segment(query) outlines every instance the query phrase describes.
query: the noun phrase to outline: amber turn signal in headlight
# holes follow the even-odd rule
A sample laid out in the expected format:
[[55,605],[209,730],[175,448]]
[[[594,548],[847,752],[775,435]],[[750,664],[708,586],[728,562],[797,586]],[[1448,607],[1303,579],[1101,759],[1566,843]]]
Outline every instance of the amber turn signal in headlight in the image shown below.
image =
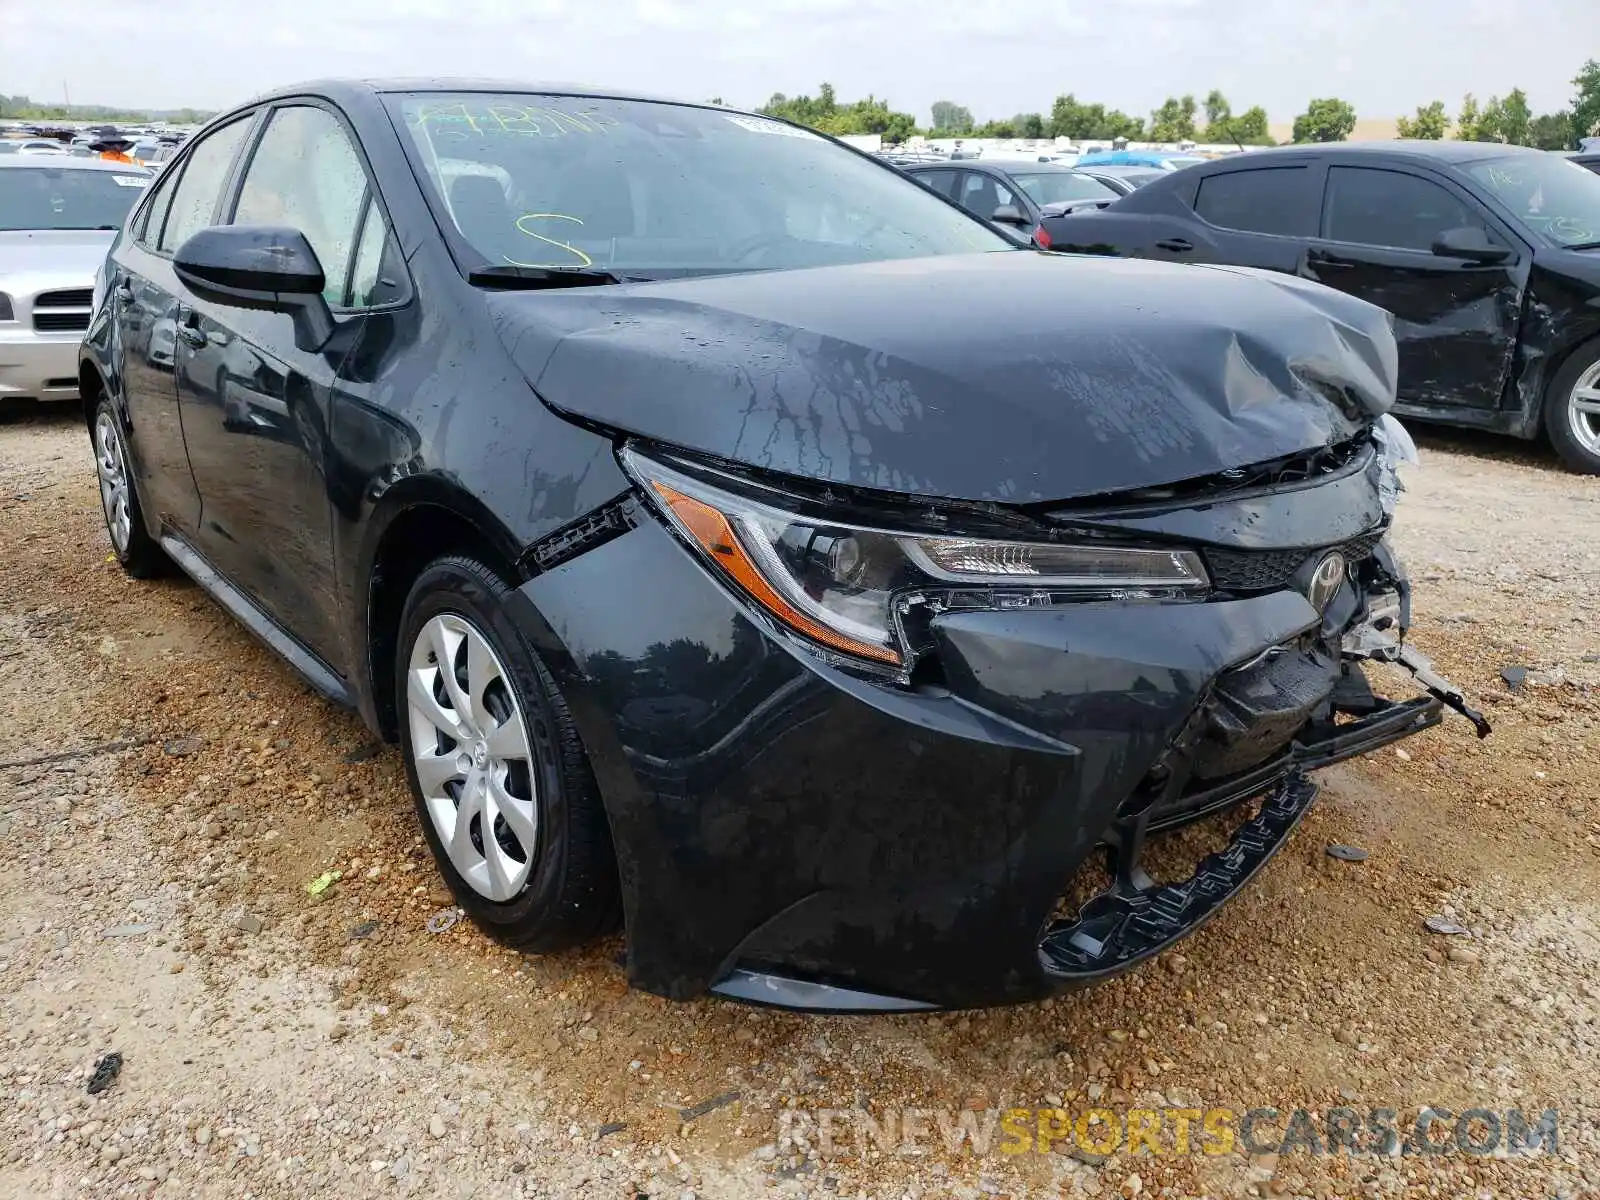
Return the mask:
[[[1200,558],[1189,550],[1038,541],[1012,541],[905,533],[809,515],[816,506],[734,480],[725,488],[629,449],[621,454],[623,464],[679,534],[770,617],[824,649],[882,666],[905,670],[916,657],[896,614],[921,604],[924,614],[946,606],[1006,607],[1020,595],[1031,605],[1140,592],[1173,594],[1210,586]],[[761,499],[736,488],[745,486],[765,493]]]

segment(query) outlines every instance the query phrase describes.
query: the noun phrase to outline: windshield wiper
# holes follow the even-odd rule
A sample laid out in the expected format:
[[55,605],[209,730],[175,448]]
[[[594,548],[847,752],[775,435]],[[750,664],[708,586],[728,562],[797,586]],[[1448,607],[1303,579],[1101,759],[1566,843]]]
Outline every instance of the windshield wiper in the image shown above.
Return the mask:
[[1582,251],[1600,249],[1600,240],[1595,240],[1565,245],[1567,246],[1563,247],[1568,250]]
[[475,269],[469,272],[468,281],[475,286],[509,289],[539,289],[613,285],[622,281],[619,277],[603,269],[583,267],[540,267],[509,265],[496,265]]

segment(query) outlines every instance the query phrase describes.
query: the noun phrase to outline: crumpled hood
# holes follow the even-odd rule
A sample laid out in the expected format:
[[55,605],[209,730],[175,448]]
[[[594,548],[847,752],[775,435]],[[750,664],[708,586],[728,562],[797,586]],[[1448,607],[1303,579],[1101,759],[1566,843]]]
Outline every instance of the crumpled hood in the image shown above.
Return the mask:
[[759,468],[840,484],[955,499],[1016,503],[1070,499],[1195,478],[1345,440],[1393,403],[1398,357],[1386,312],[1316,284],[1267,272],[1021,252],[999,252],[542,293],[490,293],[487,300],[503,341],[547,405],[603,425]]

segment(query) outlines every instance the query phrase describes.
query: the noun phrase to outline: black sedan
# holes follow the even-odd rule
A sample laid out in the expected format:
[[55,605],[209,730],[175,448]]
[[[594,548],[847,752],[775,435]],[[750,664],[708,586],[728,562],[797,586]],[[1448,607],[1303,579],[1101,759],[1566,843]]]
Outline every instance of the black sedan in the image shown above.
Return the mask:
[[1544,431],[1566,464],[1577,472],[1600,473],[1600,177],[1561,156],[1513,146],[1450,141],[1296,146],[1258,151],[1186,169],[1140,188],[1107,211],[1043,219],[1036,241],[1054,250],[1265,268],[1311,279],[1382,306],[1392,312],[1400,354],[1398,413],[1532,438]]
[[[332,84],[289,89],[220,115],[160,175],[114,244],[80,369],[111,545],[128,573],[148,577],[176,564],[327,696],[400,745],[425,837],[460,904],[492,934],[525,951],[556,951],[624,923],[630,983],[675,998],[704,993],[828,1010],[926,1008],[1027,1000],[1129,968],[1203,922],[1281,846],[1316,794],[1307,771],[1417,733],[1466,703],[1406,642],[1410,585],[1386,538],[1407,438],[1391,416],[1396,348],[1380,309],[1299,280],[1038,254],[864,154],[790,124],[715,107],[492,84]],[[1155,883],[1140,865],[1153,832],[1245,802],[1232,843],[1183,882]],[[1404,667],[1428,693],[1390,702],[1366,688],[1364,663]],[[176,330],[174,355],[150,352],[160,328]]]
[[1121,194],[1110,185],[1063,165],[1028,161],[974,161],[958,163],[911,163],[900,168],[937,193],[951,199],[981,219],[1028,235],[1046,215],[1107,206]]

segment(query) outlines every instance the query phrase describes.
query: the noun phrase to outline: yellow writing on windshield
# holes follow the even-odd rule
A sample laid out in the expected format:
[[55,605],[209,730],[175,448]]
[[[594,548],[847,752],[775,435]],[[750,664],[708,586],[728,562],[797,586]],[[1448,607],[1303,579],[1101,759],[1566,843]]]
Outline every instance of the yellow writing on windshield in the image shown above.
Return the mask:
[[435,137],[442,135],[450,138],[464,139],[483,134],[468,106],[460,103],[421,106],[414,114],[413,123],[419,128],[428,130]]
[[565,251],[576,257],[578,263],[566,262],[551,263],[539,262],[523,262],[506,256],[509,265],[534,268],[552,268],[576,266],[589,267],[594,261],[581,250],[564,242],[538,233],[528,227],[529,223],[546,219],[566,221],[582,226],[582,220],[570,215],[555,213],[528,213],[516,220],[516,229],[526,236]]
[[592,110],[576,111],[542,105],[493,104],[477,107],[458,102],[419,106],[412,115],[410,123],[436,137],[441,135],[457,140],[505,135],[554,138],[577,134],[600,134],[620,124],[616,118]]
[[493,105],[488,108],[483,125],[490,130],[502,133],[544,137],[558,137],[573,133],[601,133],[618,123],[613,119],[594,112],[578,113],[542,106]]

